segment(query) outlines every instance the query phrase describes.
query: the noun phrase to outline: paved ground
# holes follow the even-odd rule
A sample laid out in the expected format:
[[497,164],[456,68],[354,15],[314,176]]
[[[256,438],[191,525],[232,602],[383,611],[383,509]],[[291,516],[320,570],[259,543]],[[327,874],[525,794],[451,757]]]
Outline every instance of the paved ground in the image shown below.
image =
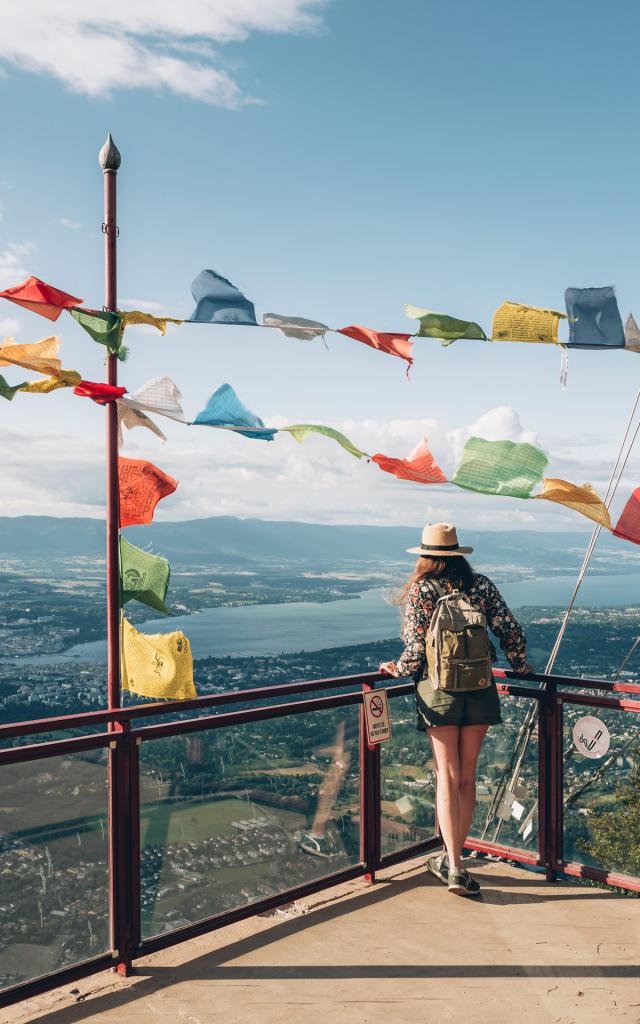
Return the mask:
[[422,869],[422,860],[387,870],[373,889],[360,881],[345,884],[275,915],[251,919],[137,962],[137,975],[123,981],[108,972],[0,1013],[0,1021],[16,1024],[39,1021],[48,1024],[274,1024],[336,1024],[402,1024],[415,1021],[424,1024],[467,1021],[471,1024],[518,1024],[522,1021],[556,1024],[600,1024],[605,1015],[612,1021],[640,1022],[640,900],[567,882],[547,884],[542,876],[488,860],[468,862],[484,886],[482,901],[455,897]]

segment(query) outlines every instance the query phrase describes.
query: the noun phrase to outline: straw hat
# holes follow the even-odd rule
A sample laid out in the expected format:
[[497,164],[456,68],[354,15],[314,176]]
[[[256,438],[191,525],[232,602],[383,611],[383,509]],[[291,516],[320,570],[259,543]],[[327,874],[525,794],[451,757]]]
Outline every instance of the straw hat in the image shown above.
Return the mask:
[[463,547],[459,545],[455,527],[449,523],[439,523],[435,524],[427,524],[423,529],[421,546],[406,549],[408,553],[438,558],[467,555],[473,551],[472,547]]

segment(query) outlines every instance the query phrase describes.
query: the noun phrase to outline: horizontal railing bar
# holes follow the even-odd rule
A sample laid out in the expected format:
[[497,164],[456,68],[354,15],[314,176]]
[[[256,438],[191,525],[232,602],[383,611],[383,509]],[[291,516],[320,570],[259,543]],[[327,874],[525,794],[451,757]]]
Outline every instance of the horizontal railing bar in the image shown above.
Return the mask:
[[510,670],[492,668],[493,675],[499,678],[524,679],[544,683],[553,683],[559,686],[572,686],[577,688],[613,690],[617,692],[640,693],[640,685],[631,683],[623,683],[566,676],[533,672],[525,674],[514,672]]
[[0,1007],[8,1006],[59,987],[76,981],[108,969],[113,966],[116,961],[111,953],[107,953],[88,961],[30,980],[0,991]]
[[474,837],[467,837],[464,844],[465,848],[476,850],[480,852],[491,854],[507,859],[535,865],[539,865],[543,862],[537,853],[483,841]]
[[[151,717],[189,711],[287,696],[294,694],[386,682],[391,695],[399,696],[413,692],[414,683],[392,683],[392,677],[378,672],[358,674],[259,687],[204,696],[185,701],[162,701],[110,710],[106,709],[0,725],[0,741],[25,735],[54,732]],[[509,670],[493,668],[495,679],[522,680],[571,686],[586,689],[598,689],[622,693],[640,693],[640,685],[534,673],[524,675]],[[539,690],[527,687],[500,691],[523,696],[534,696]]]
[[180,928],[142,941],[134,956],[144,956],[250,917],[267,912],[278,907],[359,877],[365,873],[366,867],[362,862],[342,870],[251,903]]
[[0,725],[0,741],[16,736],[64,730],[163,715],[173,712],[181,712],[250,701],[267,699],[318,690],[332,689],[374,683],[381,680],[389,680],[389,676],[377,672],[346,676],[279,684],[199,697],[185,701],[163,701],[150,704],[134,705],[112,710],[101,710]]
[[626,700],[621,698],[601,697],[561,692],[556,695],[559,702],[563,704],[572,704],[590,707],[608,708],[613,709],[635,712],[640,712],[640,700]]
[[605,884],[631,890],[640,893],[640,878],[626,875],[622,873],[588,866],[573,862],[560,861],[557,866],[558,870],[567,875],[601,882]]
[[536,700],[541,700],[544,696],[545,691],[537,687],[528,687],[506,683],[497,682],[496,685],[498,692],[506,695],[529,698]]
[[431,850],[442,847],[442,841],[438,835],[434,835],[428,839],[410,845],[388,854],[381,856],[378,867],[382,869],[388,867],[413,859],[431,851]]
[[9,748],[0,750],[0,766],[15,763],[22,763],[55,756],[82,752],[108,746],[112,742],[116,742],[121,733],[112,732],[94,735],[69,738]]
[[244,723],[261,721],[324,710],[332,708],[362,704],[362,690],[351,693],[317,698],[237,711],[153,726],[147,726],[131,730],[130,736],[146,741],[173,735],[178,735],[239,725]]

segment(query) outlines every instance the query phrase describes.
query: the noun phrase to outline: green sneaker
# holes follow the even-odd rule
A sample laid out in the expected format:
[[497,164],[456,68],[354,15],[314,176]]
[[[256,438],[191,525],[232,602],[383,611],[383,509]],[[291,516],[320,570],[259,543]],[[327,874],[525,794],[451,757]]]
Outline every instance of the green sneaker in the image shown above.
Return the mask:
[[448,891],[456,894],[466,896],[475,896],[480,894],[480,884],[476,879],[472,878],[467,869],[450,869],[448,873]]
[[446,884],[448,882],[449,868],[448,856],[446,852],[427,859],[426,864],[428,870],[440,880]]

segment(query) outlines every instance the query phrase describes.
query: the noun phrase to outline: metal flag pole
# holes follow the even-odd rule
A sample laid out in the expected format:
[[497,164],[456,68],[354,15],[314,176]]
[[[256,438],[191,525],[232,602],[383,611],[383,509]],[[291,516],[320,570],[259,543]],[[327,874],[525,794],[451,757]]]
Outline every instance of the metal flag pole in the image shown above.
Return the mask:
[[[109,828],[108,833],[109,899],[110,943],[114,958],[114,969],[124,976],[131,970],[131,916],[128,912],[129,870],[126,850],[128,833],[127,807],[130,802],[128,748],[124,748],[115,741],[110,744],[107,767]],[[120,686],[120,590],[119,537],[120,533],[118,459],[118,423],[116,401],[106,402],[106,565],[107,587],[107,667],[108,709],[113,710],[121,707]],[[103,171],[104,193],[104,218],[102,226],[104,237],[105,292],[105,311],[117,311],[117,240],[116,199],[117,173],[121,163],[121,156],[110,134],[99,153],[99,163]],[[106,377],[108,385],[117,386],[117,356],[109,352],[106,362]],[[114,735],[123,733],[123,725],[118,722],[109,722],[109,729]]]
[[[114,709],[120,707],[120,623],[119,542],[119,495],[118,472],[117,408],[114,401],[106,403],[107,426],[106,449],[106,532],[107,614],[107,661],[108,709]],[[117,173],[121,163],[121,156],[110,134],[99,153],[99,162],[103,171],[104,187],[104,220],[101,228],[104,235],[105,277],[105,310],[116,312],[117,306],[117,250],[116,195]],[[108,385],[117,385],[117,356],[109,352],[106,359]]]

